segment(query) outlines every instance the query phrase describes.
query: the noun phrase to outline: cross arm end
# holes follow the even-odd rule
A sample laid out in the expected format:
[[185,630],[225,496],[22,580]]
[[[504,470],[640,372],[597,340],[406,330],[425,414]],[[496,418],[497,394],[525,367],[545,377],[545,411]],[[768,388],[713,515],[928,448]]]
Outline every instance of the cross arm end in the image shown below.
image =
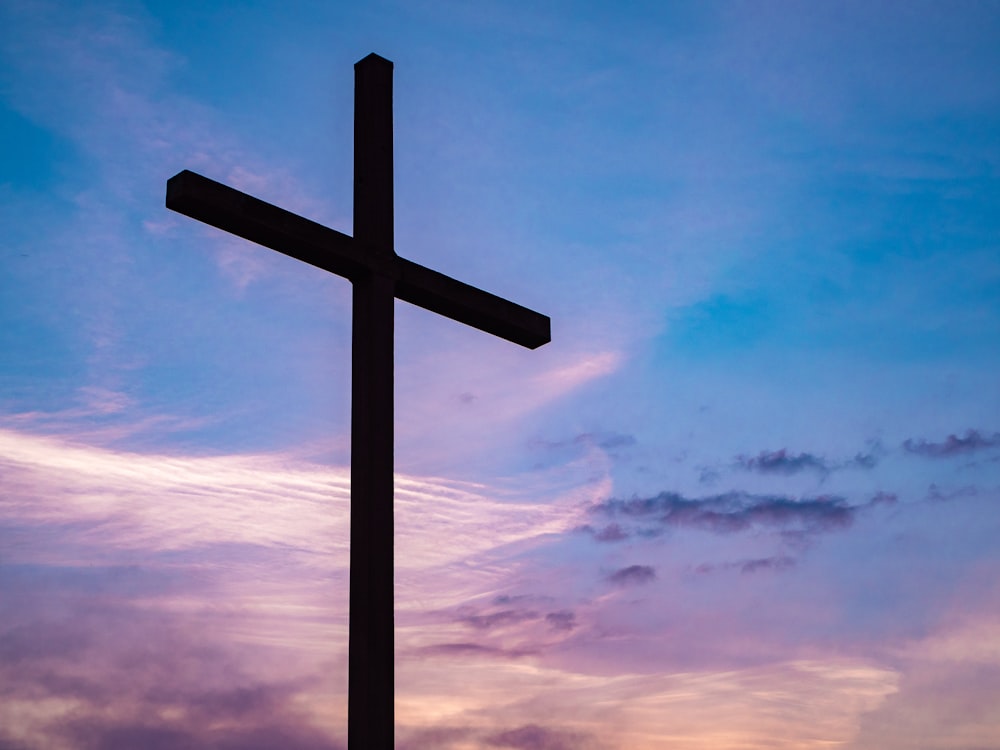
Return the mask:
[[188,170],[184,170],[167,180],[166,207],[190,217],[336,274],[349,278],[371,270],[375,262],[351,237]]
[[397,258],[396,297],[530,349],[537,348],[551,341],[550,318],[542,314],[403,258]]

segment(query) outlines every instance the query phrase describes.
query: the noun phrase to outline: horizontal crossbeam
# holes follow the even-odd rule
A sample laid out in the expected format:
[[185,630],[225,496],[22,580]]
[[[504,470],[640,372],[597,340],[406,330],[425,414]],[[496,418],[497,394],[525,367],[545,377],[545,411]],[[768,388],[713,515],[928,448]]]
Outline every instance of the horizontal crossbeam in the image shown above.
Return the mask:
[[533,350],[550,341],[550,319],[544,315],[398,256],[377,252],[349,236],[185,169],[167,181],[167,208],[353,281],[367,274],[377,274],[395,281],[395,297]]

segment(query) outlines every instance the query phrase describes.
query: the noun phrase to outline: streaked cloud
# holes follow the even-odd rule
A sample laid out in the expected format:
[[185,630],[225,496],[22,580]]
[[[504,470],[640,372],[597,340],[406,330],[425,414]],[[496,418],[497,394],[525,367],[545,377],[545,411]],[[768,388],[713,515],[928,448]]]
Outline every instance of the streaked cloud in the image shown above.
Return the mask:
[[[0,460],[6,490],[0,502],[0,540],[7,558],[0,579],[9,608],[0,619],[0,650],[4,655],[4,684],[10,685],[1,720],[9,740],[47,746],[114,747],[130,742],[182,742],[194,747],[250,747],[277,739],[294,748],[337,748],[343,719],[349,514],[347,472],[280,455],[198,456],[132,453],[4,428],[0,432]],[[401,476],[397,478],[397,612],[403,649],[411,641],[412,619],[431,609],[457,605],[477,591],[497,586],[509,576],[510,556],[577,524],[578,502],[530,503],[486,498],[482,486]],[[424,653],[524,657],[530,652],[481,642],[430,642]],[[528,619],[509,607],[506,614],[466,614],[462,622],[475,633]],[[545,621],[540,613],[529,618],[553,632],[570,620]],[[114,716],[99,710],[106,701],[116,706]],[[436,543],[445,534],[452,544]]]
[[[420,682],[425,702],[413,703],[411,697],[397,703],[401,738],[414,737],[416,747],[422,747],[419,737],[440,737],[444,748],[489,748],[500,737],[526,742],[568,742],[571,738],[609,748],[627,747],[648,750],[661,747],[666,726],[673,747],[683,750],[717,750],[721,748],[818,748],[851,740],[864,714],[880,706],[897,688],[898,674],[865,661],[839,658],[827,661],[801,660],[748,669],[648,674],[633,673],[597,674],[546,667],[522,660],[480,664],[452,662],[438,671],[423,670]],[[416,677],[413,665],[401,664],[404,682]]]

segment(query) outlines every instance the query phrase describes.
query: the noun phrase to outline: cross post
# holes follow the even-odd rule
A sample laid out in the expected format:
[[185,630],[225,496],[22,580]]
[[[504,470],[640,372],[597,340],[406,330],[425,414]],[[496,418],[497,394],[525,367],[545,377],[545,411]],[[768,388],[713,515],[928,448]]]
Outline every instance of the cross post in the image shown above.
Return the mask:
[[354,750],[394,750],[393,543],[393,301],[396,297],[534,350],[550,340],[550,319],[545,316],[395,255],[393,223],[392,62],[372,54],[355,64],[354,179],[353,238],[186,170],[167,180],[166,207],[351,280],[353,286],[352,339],[351,495],[348,721],[348,746]]

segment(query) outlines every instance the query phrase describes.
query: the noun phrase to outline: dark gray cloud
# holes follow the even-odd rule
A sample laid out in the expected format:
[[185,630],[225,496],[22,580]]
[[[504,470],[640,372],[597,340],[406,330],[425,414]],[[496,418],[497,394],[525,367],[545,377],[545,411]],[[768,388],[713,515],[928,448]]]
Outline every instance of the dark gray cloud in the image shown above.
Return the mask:
[[724,570],[738,570],[743,574],[751,574],[763,571],[772,571],[785,570],[793,567],[796,563],[795,559],[789,556],[773,556],[771,557],[749,559],[720,563],[706,563],[699,565],[694,569],[695,573],[703,574]]
[[722,476],[718,469],[711,467],[699,467],[699,482],[703,484],[711,484],[717,481]]
[[545,440],[535,440],[533,445],[551,450],[557,450],[576,446],[595,445],[603,450],[612,451],[629,447],[636,444],[636,439],[632,435],[613,432],[585,432],[568,439],[551,441]]
[[632,521],[640,525],[640,533],[655,533],[655,526],[696,528],[719,533],[731,533],[758,527],[798,528],[814,532],[845,528],[851,524],[860,506],[851,506],[843,497],[828,495],[798,499],[780,495],[759,495],[742,492],[732,492],[700,498],[687,498],[675,492],[664,492],[650,498],[612,499],[593,505],[590,510],[592,514]]
[[789,454],[785,448],[775,451],[762,451],[756,457],[737,456],[737,462],[740,467],[746,470],[764,474],[774,474],[791,475],[810,470],[825,475],[831,470],[824,459],[809,453]]
[[976,487],[969,485],[950,490],[943,490],[937,485],[932,483],[928,489],[927,499],[933,501],[945,502],[958,499],[964,497],[972,497],[977,496],[979,491]]
[[657,578],[653,567],[642,565],[632,565],[618,570],[608,575],[607,580],[612,583],[619,586],[636,585],[647,583]]
[[922,456],[934,458],[945,458],[957,455],[962,455],[993,447],[1000,446],[1000,433],[996,432],[991,435],[981,433],[977,430],[969,429],[962,438],[950,433],[943,442],[930,442],[924,439],[908,439],[903,442],[903,448],[906,452]]
[[[27,623],[7,625],[0,633],[0,665],[7,669],[15,668],[24,663],[33,663],[37,661],[74,658],[88,647],[90,639],[86,633],[62,623],[32,621]],[[9,598],[10,589],[3,589]],[[0,682],[0,695],[4,688]]]
[[244,652],[212,637],[204,619],[145,607],[135,602],[146,582],[157,593],[174,588],[173,578],[130,566],[106,566],[95,571],[61,566],[19,565],[5,572],[4,607],[0,607],[0,701],[50,702],[74,705],[72,715],[35,719],[32,741],[21,741],[25,750],[63,747],[78,750],[130,748],[189,748],[193,750],[226,750],[280,747],[290,750],[343,750],[343,745],[316,728],[296,709],[301,695],[312,690],[321,677],[265,680],[249,675],[243,667]]
[[[408,732],[405,728],[397,727],[397,740],[395,744],[395,750],[447,750],[454,747],[455,743],[465,742],[476,734],[474,728],[458,726],[449,726],[447,727],[438,727],[422,728]],[[398,738],[403,735],[402,739]]]
[[488,656],[515,659],[536,655],[538,651],[531,649],[508,649],[470,642],[454,642],[430,645],[419,649],[419,653],[432,656],[438,655],[447,656]]
[[569,631],[576,627],[575,613],[569,610],[561,610],[546,614],[546,622],[555,630],[560,630]]
[[774,557],[759,558],[741,561],[739,568],[742,574],[749,574],[764,570],[784,570],[794,566],[795,562],[794,558],[787,556],[772,556]]
[[[522,623],[543,620],[554,630],[571,630],[576,626],[574,613],[569,610],[560,610],[547,613],[543,616],[540,611],[528,609],[506,609],[494,612],[482,613],[473,611],[471,607],[462,607],[455,617],[455,621],[481,631],[490,631],[518,625]],[[526,597],[503,597],[503,601],[520,600],[537,601],[548,597]]]
[[592,526],[588,524],[577,527],[574,531],[590,534],[597,542],[614,542],[623,540],[628,538],[629,534],[617,523],[610,523],[600,529],[596,529]]
[[492,603],[496,606],[506,606],[514,604],[523,604],[532,603],[542,604],[549,603],[553,601],[552,597],[546,595],[532,594],[517,594],[513,595],[505,594],[494,596]]
[[511,750],[598,750],[602,747],[592,735],[580,732],[529,724],[499,731],[465,726],[450,726],[423,728],[408,731],[404,728],[397,728],[397,736],[402,735],[396,745],[397,750],[449,750],[460,746],[493,747]]
[[515,750],[579,750],[593,745],[592,739],[587,735],[579,732],[554,729],[532,724],[499,732],[485,738],[486,744],[493,747],[508,748]]
[[867,453],[859,452],[851,459],[845,462],[841,466],[845,468],[872,469],[877,466],[879,459],[879,453],[873,450]]
[[892,505],[898,503],[898,497],[896,493],[881,491],[879,491],[869,499],[869,506],[886,505]]
[[99,720],[70,720],[60,727],[59,735],[74,748],[81,750],[176,750],[266,750],[277,748],[284,750],[346,750],[346,746],[330,739],[316,730],[300,726],[244,728],[209,726],[198,730],[152,722],[127,725]]
[[491,630],[496,628],[514,625],[527,621],[540,619],[540,612],[529,610],[507,609],[487,614],[478,614],[460,613],[456,619],[457,621],[479,630]]
[[598,435],[593,435],[592,437],[595,443],[604,450],[612,450],[620,448],[629,447],[636,444],[636,438],[630,434],[610,433],[605,433]]
[[610,523],[601,530],[595,533],[594,537],[597,541],[606,542],[625,540],[628,536],[617,523]]
[[4,735],[2,729],[0,729],[0,750],[32,750],[29,746]]
[[[870,470],[876,466],[883,451],[878,441],[870,441],[868,452],[859,452],[849,459],[838,461],[830,461],[821,456],[806,452],[793,453],[785,448],[773,451],[761,451],[757,456],[736,456],[736,468],[761,474],[781,475],[788,476],[810,471],[824,477],[831,472],[846,469],[859,469]],[[702,469],[701,481],[705,483],[718,479],[718,473],[710,468]]]

